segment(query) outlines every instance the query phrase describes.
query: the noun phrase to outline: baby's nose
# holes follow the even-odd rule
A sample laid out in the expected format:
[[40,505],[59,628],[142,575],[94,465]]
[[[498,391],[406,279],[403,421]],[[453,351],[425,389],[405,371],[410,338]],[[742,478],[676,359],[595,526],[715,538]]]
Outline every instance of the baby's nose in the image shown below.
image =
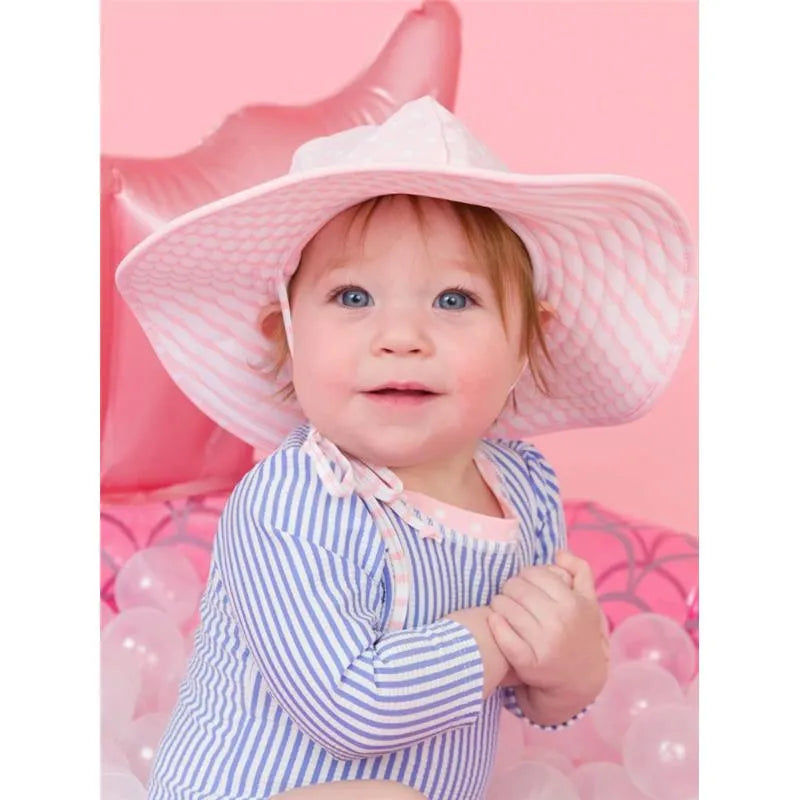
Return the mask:
[[382,352],[387,353],[401,354],[408,353],[421,353],[423,349],[422,345],[417,342],[395,339],[390,342],[384,342],[381,346]]
[[377,346],[381,352],[398,354],[417,353],[423,353],[429,351],[432,346],[431,340],[424,321],[415,313],[402,313],[386,314],[378,324],[375,340]]

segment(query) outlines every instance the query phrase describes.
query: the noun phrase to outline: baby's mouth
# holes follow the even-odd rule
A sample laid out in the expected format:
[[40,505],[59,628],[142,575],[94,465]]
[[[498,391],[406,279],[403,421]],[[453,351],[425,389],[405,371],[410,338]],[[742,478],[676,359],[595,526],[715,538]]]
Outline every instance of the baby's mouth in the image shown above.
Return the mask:
[[390,409],[417,408],[430,402],[441,394],[434,391],[422,384],[403,382],[396,385],[389,384],[363,393],[376,404]]
[[391,396],[404,396],[415,397],[432,396],[437,393],[426,390],[418,390],[416,389],[410,390],[386,388],[385,389],[373,390],[367,393],[374,395]]
[[401,380],[397,381],[389,381],[379,385],[367,391],[368,394],[383,396],[425,396],[439,394],[428,385],[419,381]]

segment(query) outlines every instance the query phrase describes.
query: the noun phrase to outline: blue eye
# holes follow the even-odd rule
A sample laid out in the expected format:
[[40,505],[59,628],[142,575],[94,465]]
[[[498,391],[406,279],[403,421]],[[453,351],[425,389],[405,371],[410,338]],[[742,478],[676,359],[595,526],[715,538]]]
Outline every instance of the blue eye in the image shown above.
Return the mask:
[[357,287],[342,287],[334,290],[329,296],[330,299],[340,299],[340,304],[349,308],[363,308],[371,304],[371,299],[369,293],[364,290]]
[[[339,286],[330,292],[327,297],[328,301],[337,301],[339,305],[348,308],[364,308],[374,304],[369,292],[356,286]],[[436,307],[446,310],[462,310],[472,305],[478,305],[478,301],[472,293],[460,287],[455,287],[439,294],[435,303]]]
[[461,310],[465,308],[470,304],[474,304],[475,300],[471,293],[460,289],[451,289],[440,294],[437,299],[437,304],[439,300],[444,302],[437,307],[449,310]]

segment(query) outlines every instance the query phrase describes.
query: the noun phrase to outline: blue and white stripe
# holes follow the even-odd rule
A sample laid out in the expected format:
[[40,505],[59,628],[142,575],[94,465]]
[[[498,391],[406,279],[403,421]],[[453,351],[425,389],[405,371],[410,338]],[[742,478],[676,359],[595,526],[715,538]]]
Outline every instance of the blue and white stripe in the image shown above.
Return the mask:
[[394,512],[389,513],[411,565],[410,599],[405,629],[385,632],[393,597],[384,543],[361,497],[334,498],[325,491],[308,456],[300,451],[309,427],[303,424],[272,454],[247,473],[233,491],[222,514],[214,546],[208,584],[201,603],[201,625],[179,699],[156,755],[149,793],[150,800],[239,800],[268,797],[298,786],[348,779],[386,778],[416,787],[431,800],[482,798],[494,758],[500,710],[504,707],[521,716],[512,689],[499,689],[483,701],[483,669],[476,643],[467,628],[442,616],[458,609],[486,604],[507,579],[527,564],[551,562],[556,549],[564,544],[564,519],[554,472],[533,446],[520,441],[484,439],[481,446],[498,468],[508,499],[522,522],[519,542],[500,542],[474,538],[444,527],[440,539],[423,538]]

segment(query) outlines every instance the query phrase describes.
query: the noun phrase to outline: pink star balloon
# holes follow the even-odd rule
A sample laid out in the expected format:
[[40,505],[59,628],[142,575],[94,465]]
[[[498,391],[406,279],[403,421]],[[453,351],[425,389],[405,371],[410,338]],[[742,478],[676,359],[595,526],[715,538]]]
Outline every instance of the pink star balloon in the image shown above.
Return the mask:
[[109,503],[149,502],[229,490],[253,462],[252,448],[219,427],[192,404],[170,380],[114,285],[115,267],[132,247],[169,220],[196,207],[287,172],[294,149],[307,140],[361,124],[381,123],[407,101],[429,94],[447,107],[453,109],[460,57],[460,18],[451,3],[430,1],[405,16],[373,63],[337,94],[305,106],[260,105],[243,108],[227,117],[217,129],[192,150],[172,157],[156,159],[101,157],[101,497]]

